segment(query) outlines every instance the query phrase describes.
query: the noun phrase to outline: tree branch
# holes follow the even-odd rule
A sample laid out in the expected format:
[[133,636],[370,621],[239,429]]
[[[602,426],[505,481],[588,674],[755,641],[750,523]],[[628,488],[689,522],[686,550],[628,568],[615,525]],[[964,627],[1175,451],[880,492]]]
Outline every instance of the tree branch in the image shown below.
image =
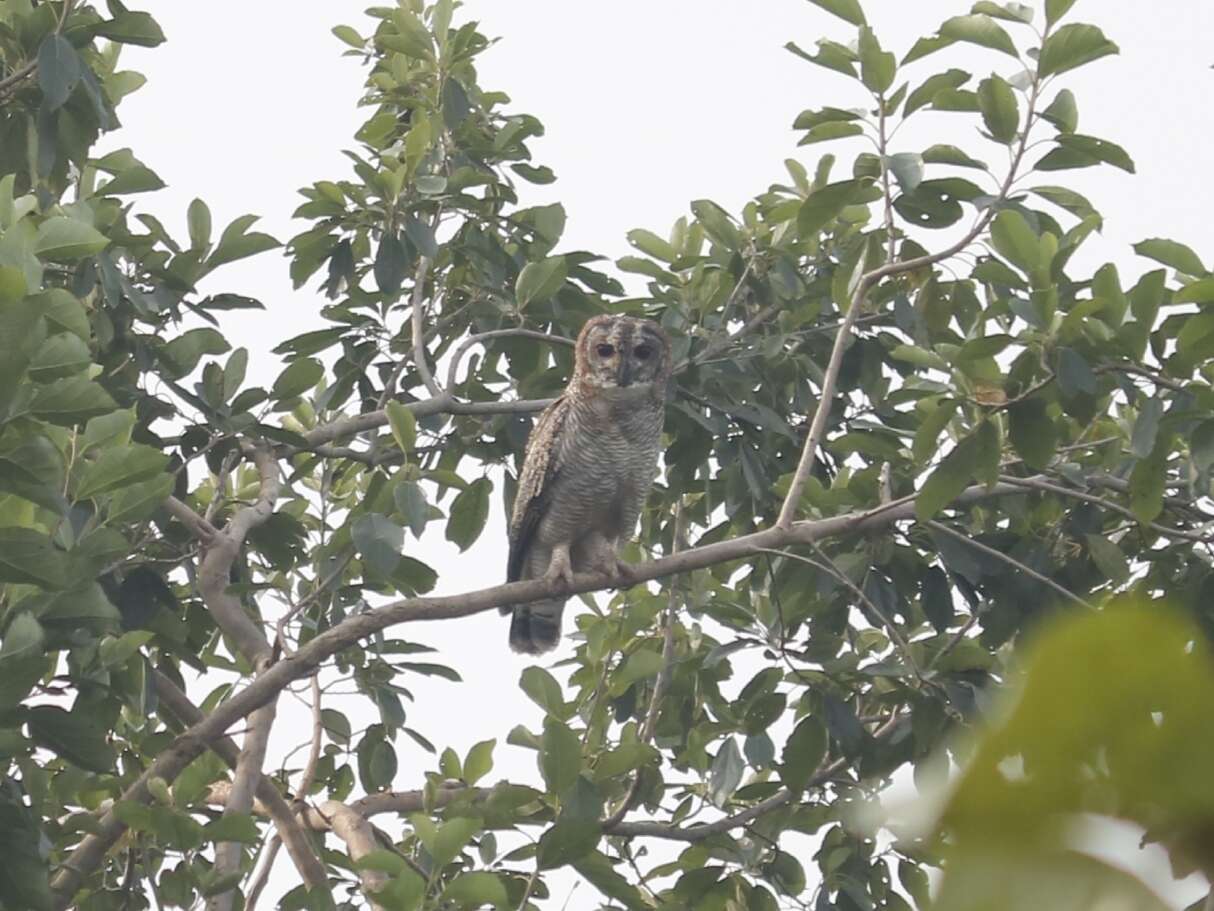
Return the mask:
[[819,398],[792,482],[781,508],[777,522],[777,527],[790,528],[797,514],[802,494],[816,459],[816,452],[823,439],[846,347],[869,290],[886,278],[932,266],[960,252],[977,238],[994,217],[998,207],[1008,196],[1027,146],[1040,86],[1040,77],[1035,73],[1030,94],[1025,126],[1005,179],[998,193],[963,237],[942,251],[897,262],[891,261],[862,275],[834,341],[828,363],[824,371]]
[[[531,601],[620,587],[621,579],[603,574],[576,574],[572,586],[540,579],[508,583],[458,595],[408,598],[350,617],[313,638],[295,653],[282,658],[168,745],[119,799],[145,803],[151,799],[146,783],[155,776],[171,783],[184,767],[234,724],[268,702],[290,683],[310,675],[321,663],[357,641],[398,623],[435,621],[463,617]],[[819,520],[797,522],[789,528],[774,527],[732,539],[704,545],[633,567],[633,582],[638,583],[751,557],[756,547],[779,547],[867,531],[914,517],[914,500],[909,498],[899,502]],[[97,822],[96,830],[85,837],[58,869],[52,881],[56,908],[65,908],[83,882],[125,830],[125,825],[109,810]],[[989,489],[983,484],[967,488],[952,502],[958,506],[1020,491],[1018,486],[1002,482]]]
[[[291,808],[271,781],[263,775],[259,777],[256,788],[256,797],[263,810],[274,822],[278,836],[287,848],[288,853],[306,885],[310,888],[327,886],[327,873],[313,852],[307,835]],[[206,717],[174,682],[161,672],[155,671],[154,678],[157,695],[161,705],[183,726],[189,727],[199,724]],[[230,738],[221,735],[208,745],[230,768],[236,768],[240,750]]]

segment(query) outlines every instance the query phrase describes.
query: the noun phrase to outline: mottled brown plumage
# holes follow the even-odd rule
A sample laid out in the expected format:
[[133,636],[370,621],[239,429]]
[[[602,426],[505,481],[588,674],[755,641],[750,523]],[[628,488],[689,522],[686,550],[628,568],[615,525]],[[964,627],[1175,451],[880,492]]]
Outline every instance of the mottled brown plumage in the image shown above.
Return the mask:
[[[529,439],[509,529],[508,581],[543,577],[571,582],[573,573],[596,571],[625,574],[628,568],[617,559],[618,542],[631,536],[655,474],[671,360],[669,340],[657,323],[632,317],[604,315],[587,321],[576,342],[574,373],[564,393],[540,415]],[[515,651],[536,654],[550,650],[559,642],[564,597],[513,607],[509,643]]]

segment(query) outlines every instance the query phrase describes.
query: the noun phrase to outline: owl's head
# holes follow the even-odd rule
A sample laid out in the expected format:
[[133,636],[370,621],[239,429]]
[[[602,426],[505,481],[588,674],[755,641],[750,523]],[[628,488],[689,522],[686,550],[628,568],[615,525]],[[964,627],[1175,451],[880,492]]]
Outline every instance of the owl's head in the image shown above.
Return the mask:
[[626,397],[662,394],[671,371],[671,351],[669,339],[661,327],[653,321],[628,316],[600,315],[587,320],[580,333],[576,345],[575,381],[597,390],[619,390],[614,394]]

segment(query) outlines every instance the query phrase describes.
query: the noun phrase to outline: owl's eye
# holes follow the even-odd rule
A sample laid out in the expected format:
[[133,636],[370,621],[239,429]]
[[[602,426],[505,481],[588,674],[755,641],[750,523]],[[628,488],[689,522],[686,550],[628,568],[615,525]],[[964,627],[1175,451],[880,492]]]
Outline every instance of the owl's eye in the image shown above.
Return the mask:
[[614,354],[615,350],[613,345],[604,343],[597,346],[597,354],[601,357],[609,357]]
[[641,360],[645,360],[649,358],[653,352],[649,345],[641,344],[634,349],[634,354],[637,359]]

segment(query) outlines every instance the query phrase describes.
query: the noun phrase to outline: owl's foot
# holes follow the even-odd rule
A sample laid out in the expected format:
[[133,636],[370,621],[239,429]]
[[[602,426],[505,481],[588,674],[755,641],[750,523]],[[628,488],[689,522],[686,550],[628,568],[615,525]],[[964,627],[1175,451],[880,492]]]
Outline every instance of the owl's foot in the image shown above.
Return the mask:
[[553,548],[548,567],[544,575],[545,580],[552,584],[559,582],[566,588],[572,588],[574,580],[570,552],[567,546]]
[[636,568],[631,564],[621,559],[615,558],[613,568],[614,574],[620,583],[617,587],[621,589],[631,587],[637,583],[637,577]]

